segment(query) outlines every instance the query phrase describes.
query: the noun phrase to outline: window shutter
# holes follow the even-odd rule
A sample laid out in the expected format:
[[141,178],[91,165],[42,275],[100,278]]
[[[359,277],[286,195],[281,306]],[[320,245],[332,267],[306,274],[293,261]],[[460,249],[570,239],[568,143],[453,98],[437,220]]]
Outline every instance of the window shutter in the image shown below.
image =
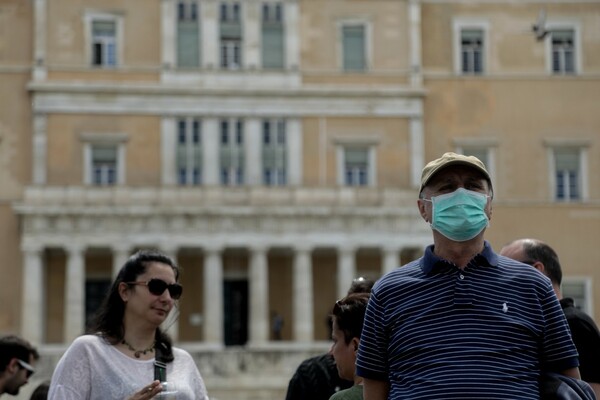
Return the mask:
[[345,26],[343,29],[343,61],[345,70],[361,71],[365,69],[365,35],[363,26]]
[[364,149],[360,148],[349,148],[345,150],[345,161],[346,165],[366,165],[368,162],[368,152]]
[[116,146],[106,145],[98,145],[93,147],[92,154],[93,163],[116,163],[117,155],[117,151]]
[[115,21],[93,21],[92,26],[93,32],[93,36],[114,37],[115,35]]
[[283,28],[281,24],[271,23],[263,23],[262,34],[262,47],[263,67],[268,68],[279,69],[283,68]]
[[555,155],[556,171],[579,171],[579,150],[576,148],[562,148],[555,150]]
[[199,30],[197,21],[186,21],[178,21],[177,54],[177,65],[180,67],[199,67]]

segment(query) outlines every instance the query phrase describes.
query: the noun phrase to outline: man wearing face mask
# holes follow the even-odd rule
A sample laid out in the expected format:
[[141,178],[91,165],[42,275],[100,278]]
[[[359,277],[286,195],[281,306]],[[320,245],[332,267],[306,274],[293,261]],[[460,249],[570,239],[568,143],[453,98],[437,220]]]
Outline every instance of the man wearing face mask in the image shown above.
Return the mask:
[[496,254],[483,237],[492,213],[493,190],[490,177],[483,163],[476,157],[448,153],[426,165],[423,171],[417,204],[421,216],[432,228],[434,244],[427,248],[423,257],[385,275],[374,286],[366,314],[357,361],[357,375],[364,377],[364,400],[399,399],[539,399],[538,379],[542,371],[556,372],[568,376],[579,378],[577,354],[561,309],[550,283],[532,268]]

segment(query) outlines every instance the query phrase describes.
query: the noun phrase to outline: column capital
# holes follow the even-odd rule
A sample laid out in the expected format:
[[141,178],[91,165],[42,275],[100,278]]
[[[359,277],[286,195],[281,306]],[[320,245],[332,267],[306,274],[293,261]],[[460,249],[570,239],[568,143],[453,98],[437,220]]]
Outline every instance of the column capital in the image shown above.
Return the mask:
[[87,248],[87,245],[75,242],[70,242],[72,243],[65,244],[64,247],[65,251],[70,255],[83,253]]
[[205,253],[210,254],[215,254],[215,253],[219,254],[223,252],[225,248],[224,244],[218,243],[207,243],[202,246],[202,249]]
[[349,255],[356,254],[357,251],[359,247],[356,245],[349,243],[344,243],[337,247],[337,250],[339,254],[344,254]]
[[21,244],[21,251],[25,253],[29,253],[38,254],[42,252],[45,248],[45,246],[41,243],[34,240],[30,240],[24,239]]
[[314,245],[305,243],[300,243],[302,244],[297,244],[292,247],[292,250],[297,253],[312,253],[315,247]]

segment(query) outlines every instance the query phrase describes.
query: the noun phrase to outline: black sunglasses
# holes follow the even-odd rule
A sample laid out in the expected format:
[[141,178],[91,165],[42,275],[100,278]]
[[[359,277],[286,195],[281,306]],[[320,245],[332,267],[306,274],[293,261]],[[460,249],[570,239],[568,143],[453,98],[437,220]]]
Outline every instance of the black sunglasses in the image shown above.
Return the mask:
[[179,283],[169,284],[161,279],[153,278],[148,281],[132,282],[127,282],[128,285],[143,285],[147,286],[149,291],[154,295],[159,296],[163,294],[165,290],[169,289],[168,290],[171,298],[176,300],[180,298],[182,294],[183,288]]
[[27,371],[26,374],[27,378],[30,378],[33,374],[35,371],[35,369],[28,363],[22,360],[18,359],[17,358],[17,363],[18,363],[20,368],[25,370]]

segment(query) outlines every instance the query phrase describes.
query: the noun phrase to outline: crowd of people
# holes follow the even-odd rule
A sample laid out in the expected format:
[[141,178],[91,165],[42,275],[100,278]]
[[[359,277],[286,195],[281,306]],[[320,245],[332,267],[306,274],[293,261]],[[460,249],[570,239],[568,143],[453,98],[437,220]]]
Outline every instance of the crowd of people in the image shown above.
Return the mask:
[[[592,318],[575,307],[574,301],[561,295],[562,271],[558,256],[550,246],[537,239],[516,239],[496,253],[483,237],[492,215],[493,185],[485,165],[476,157],[447,153],[427,164],[423,170],[417,205],[421,217],[432,228],[433,244],[425,249],[423,256],[386,274],[376,282],[361,278],[354,280],[346,296],[331,306],[331,350],[301,363],[289,382],[286,400],[481,399],[600,399],[600,333]],[[140,400],[158,398],[166,393],[176,393],[176,399],[208,399],[205,384],[193,359],[185,350],[175,347],[161,326],[182,294],[178,268],[171,258],[154,251],[140,251],[129,258],[116,277],[99,311],[91,333],[79,337],[69,347],[56,366],[51,381],[40,384],[30,399],[72,400],[89,399],[117,399]],[[0,338],[0,394],[16,395],[35,371],[39,351],[24,339],[11,335]],[[549,389],[545,376],[551,376],[558,386]]]

